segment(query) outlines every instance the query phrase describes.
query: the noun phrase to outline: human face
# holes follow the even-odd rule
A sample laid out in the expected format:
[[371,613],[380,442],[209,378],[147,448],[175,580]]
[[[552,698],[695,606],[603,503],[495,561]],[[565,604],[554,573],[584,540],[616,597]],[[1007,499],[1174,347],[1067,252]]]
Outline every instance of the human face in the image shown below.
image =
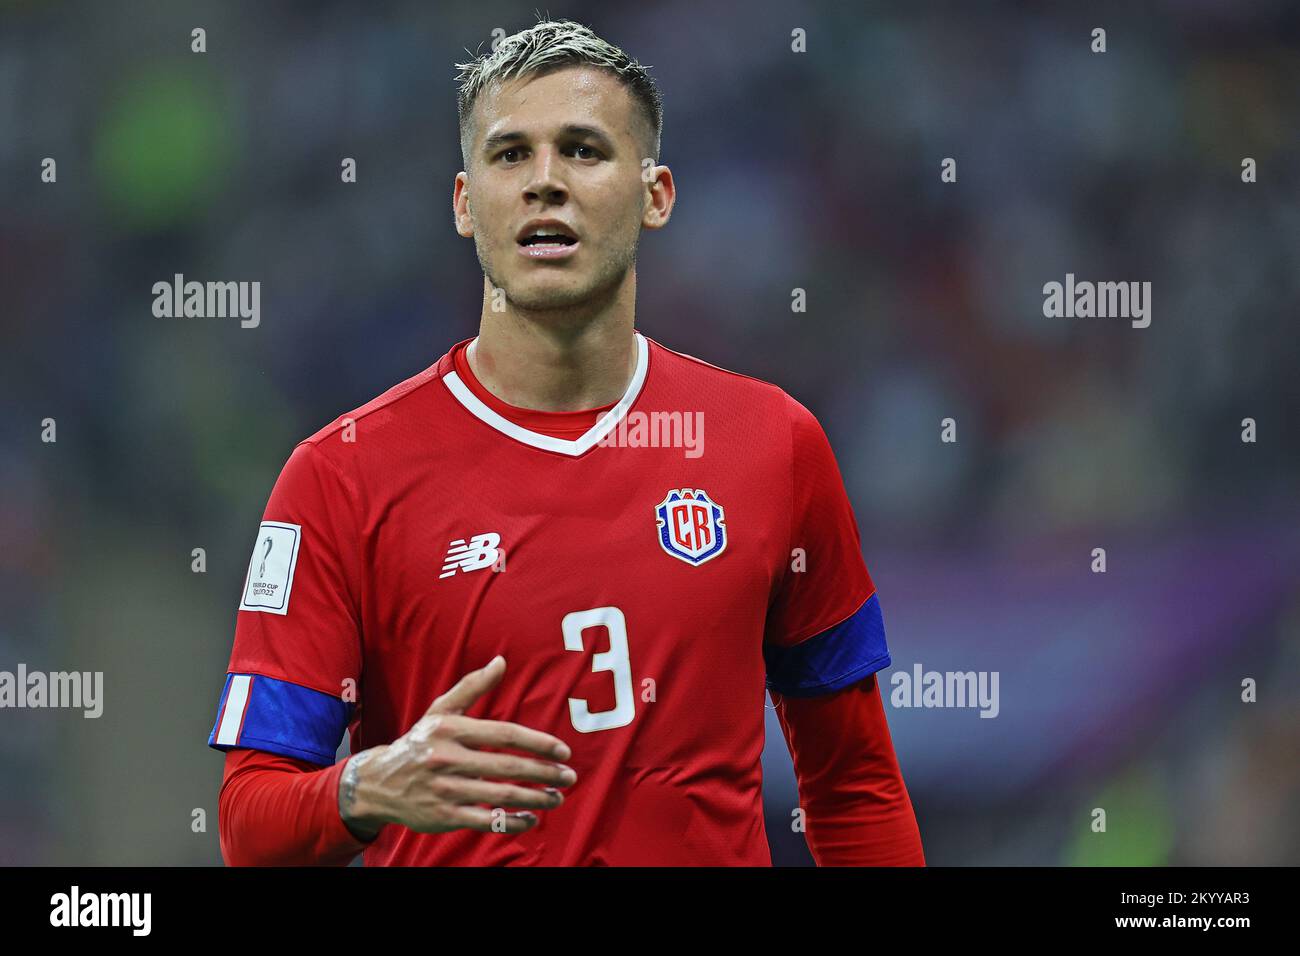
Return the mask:
[[[473,237],[484,273],[515,307],[529,311],[569,310],[611,295],[626,279],[634,263],[641,229],[661,227],[668,214],[642,176],[643,120],[629,91],[614,76],[600,69],[576,66],[545,75],[508,80],[485,89],[475,104],[468,169],[457,174],[454,203],[458,233]],[[543,230],[565,232],[577,241],[567,244],[522,244],[520,238],[538,220],[550,220]]]

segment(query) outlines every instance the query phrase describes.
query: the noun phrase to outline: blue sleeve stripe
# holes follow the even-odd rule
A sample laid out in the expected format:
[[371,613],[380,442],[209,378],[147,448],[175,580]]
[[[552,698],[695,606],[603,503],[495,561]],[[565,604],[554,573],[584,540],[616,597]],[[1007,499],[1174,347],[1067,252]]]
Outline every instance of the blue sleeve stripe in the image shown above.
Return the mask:
[[222,752],[235,747],[256,749],[289,756],[323,765],[331,765],[351,717],[353,705],[331,695],[293,683],[256,674],[229,673],[223,688],[216,721],[208,741],[209,746]]
[[790,697],[813,697],[838,691],[891,664],[878,597],[874,593],[855,613],[841,623],[788,648],[764,644],[763,651],[767,669],[766,687]]

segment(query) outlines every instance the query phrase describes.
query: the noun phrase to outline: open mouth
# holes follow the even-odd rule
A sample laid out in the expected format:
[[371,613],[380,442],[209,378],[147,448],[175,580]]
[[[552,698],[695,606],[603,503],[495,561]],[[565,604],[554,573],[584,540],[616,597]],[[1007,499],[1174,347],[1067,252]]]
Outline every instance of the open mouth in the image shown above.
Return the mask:
[[575,253],[580,241],[566,234],[541,231],[517,240],[521,255],[534,260],[550,260],[567,258]]
[[526,237],[518,242],[524,247],[549,246],[570,246],[576,244],[577,240],[571,237],[559,233],[555,234],[537,234]]

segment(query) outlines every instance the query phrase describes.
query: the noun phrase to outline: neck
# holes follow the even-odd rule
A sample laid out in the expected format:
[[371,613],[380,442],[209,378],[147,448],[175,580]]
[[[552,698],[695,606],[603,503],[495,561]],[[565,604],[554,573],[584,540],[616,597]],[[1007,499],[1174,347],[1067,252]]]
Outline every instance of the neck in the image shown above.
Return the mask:
[[627,280],[614,290],[607,302],[590,305],[578,310],[534,312],[508,304],[505,312],[490,310],[491,285],[486,280],[479,335],[465,355],[477,380],[495,396],[515,407],[544,411],[575,411],[607,405],[622,397],[637,366],[634,327],[635,278],[630,269]]

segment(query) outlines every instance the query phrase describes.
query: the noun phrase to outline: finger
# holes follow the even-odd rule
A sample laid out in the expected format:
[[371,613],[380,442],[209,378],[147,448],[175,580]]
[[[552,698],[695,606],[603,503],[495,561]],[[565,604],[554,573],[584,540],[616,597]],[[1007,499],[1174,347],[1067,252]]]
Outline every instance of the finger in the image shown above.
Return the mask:
[[447,765],[446,771],[464,776],[540,783],[563,788],[572,785],[577,779],[576,771],[562,764],[534,760],[530,758],[508,754],[477,751],[466,749],[462,755]]
[[499,747],[521,750],[560,760],[567,760],[571,755],[570,749],[562,740],[547,733],[512,722],[470,718],[463,718],[458,727],[456,738],[462,745],[473,747]]
[[556,788],[540,789],[471,778],[458,777],[449,778],[441,797],[449,802],[460,805],[473,804],[484,804],[499,808],[548,810],[558,808],[564,801],[563,794]]
[[465,674],[451,689],[434,700],[425,714],[461,714],[479,698],[499,682],[505,671],[505,658],[498,654],[484,667]]

